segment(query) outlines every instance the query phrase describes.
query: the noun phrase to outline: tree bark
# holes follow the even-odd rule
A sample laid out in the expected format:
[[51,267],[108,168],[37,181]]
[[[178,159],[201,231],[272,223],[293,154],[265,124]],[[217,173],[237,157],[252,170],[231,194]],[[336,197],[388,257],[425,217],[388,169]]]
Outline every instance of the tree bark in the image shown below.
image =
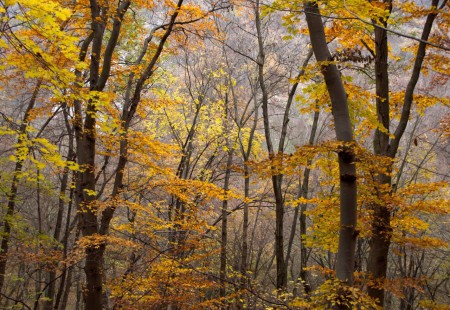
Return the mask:
[[[376,285],[368,287],[368,295],[377,300],[378,305],[383,307],[385,295],[383,284],[387,274],[389,249],[391,241],[391,211],[384,205],[374,205],[374,221],[372,225],[372,237],[370,241],[370,247],[367,270]],[[399,145],[409,120],[413,100],[413,96],[420,74],[426,50],[426,41],[428,41],[437,12],[431,12],[427,17],[422,33],[415,60],[410,79],[405,92],[401,116],[399,123],[394,133],[394,139],[389,140],[389,134],[376,129],[374,140],[374,152],[376,155],[387,156],[394,159],[396,157]],[[378,120],[389,132],[390,126],[389,111],[390,113],[389,100],[388,48],[388,40],[386,31],[375,26],[375,43],[376,53],[375,58],[376,90],[377,98],[376,103]],[[388,174],[381,174],[377,180],[381,188],[387,185],[392,187],[392,177],[389,175],[393,168],[391,164],[387,169]],[[439,0],[433,0],[430,6],[438,8]],[[384,0],[388,5],[391,11],[391,0]],[[446,5],[446,0],[441,4],[441,8]],[[386,27],[386,21],[382,21],[382,25]]]
[[[332,110],[337,140],[344,143],[338,153],[340,180],[340,222],[339,241],[336,268],[336,274],[337,278],[348,285],[352,285],[353,281],[353,273],[355,258],[355,248],[357,236],[356,228],[357,198],[356,170],[354,160],[354,155],[352,150],[353,132],[348,108],[347,97],[340,74],[337,68],[334,64],[326,63],[321,63],[321,69],[331,101]],[[323,25],[318,6],[316,2],[307,2],[305,5],[305,12],[312,45],[315,57],[318,62],[326,62],[332,60],[327,44]],[[342,308],[347,309],[348,306],[343,305]]]
[[283,290],[287,284],[287,276],[284,255],[284,239],[283,235],[284,225],[284,204],[281,185],[282,185],[282,175],[276,172],[277,168],[274,164],[276,155],[272,144],[271,131],[269,120],[268,102],[269,100],[264,78],[264,71],[265,57],[262,33],[260,13],[259,0],[257,0],[255,10],[255,19],[258,41],[258,58],[257,58],[259,82],[262,95],[262,104],[264,128],[265,137],[269,155],[269,159],[272,163],[271,164],[272,178],[271,176],[275,200],[275,246],[276,268],[276,286],[277,290]]
[[[287,127],[289,120],[289,114],[292,103],[299,83],[297,82],[293,85],[290,91],[289,90],[288,98],[284,114],[281,136],[280,134],[280,140],[278,148],[278,153],[280,154],[284,153],[285,140],[287,136]],[[289,237],[287,247],[285,262],[286,274],[287,272],[293,243],[298,219],[299,209],[301,208],[295,208],[294,214]],[[309,62],[311,58],[313,53],[312,49],[310,49],[299,73],[295,79],[298,81],[300,77],[304,75],[306,67]],[[313,124],[311,134],[310,133],[309,143],[312,144],[314,139],[317,123]],[[299,198],[303,194],[300,181]],[[309,169],[306,169],[304,175],[308,174],[308,180],[309,178]],[[306,191],[307,193],[307,186]]]
[[[109,233],[109,226],[115,211],[115,205],[110,205],[104,209],[99,222],[97,218],[97,198],[94,194],[96,189],[95,165],[96,145],[96,105],[92,102],[88,102],[83,121],[81,102],[74,102],[75,118],[74,128],[76,133],[77,151],[76,149],[78,163],[84,170],[77,175],[76,198],[78,208],[80,212],[80,227],[84,237],[95,238],[101,238],[99,246],[87,246],[86,251],[85,271],[86,279],[85,302],[86,310],[93,310],[102,309],[103,305],[102,294],[103,269],[102,265],[106,244],[102,238]],[[84,59],[89,46],[92,40],[91,57],[89,72],[90,91],[103,91],[106,85],[110,75],[112,56],[118,41],[123,19],[131,3],[130,1],[119,2],[111,32],[103,54],[102,49],[105,28],[108,17],[104,14],[108,11],[95,0],[90,0],[91,14],[91,26],[92,32],[88,39],[82,45],[80,53],[80,60]],[[138,78],[132,92],[130,82],[121,118],[122,124],[122,138],[120,144],[119,156],[113,188],[110,199],[113,200],[121,193],[124,171],[128,160],[127,155],[128,146],[127,137],[127,132],[139,104],[144,84],[154,71],[158,60],[171,33],[180,10],[183,0],[179,0],[167,26],[150,61]],[[100,71],[101,54],[103,57],[103,63]],[[129,81],[132,82],[134,75],[132,74]],[[80,71],[76,76],[81,77]]]
[[[384,132],[377,128],[375,132],[373,144],[375,154],[378,155],[386,156],[389,148],[389,129],[390,125],[389,106],[389,85],[388,62],[388,42],[386,30],[376,27],[374,31],[375,33],[375,65],[376,87],[376,107],[378,120],[387,132]],[[384,300],[384,290],[381,285],[386,276],[388,255],[391,237],[390,216],[390,210],[384,205],[380,204],[373,207],[374,215],[374,220],[372,224],[372,237],[370,242],[370,246],[367,269],[368,272],[375,282],[382,282],[372,286],[368,286],[368,295],[377,300],[378,305],[383,306]],[[387,174],[381,174],[376,177],[381,189],[383,185],[391,185],[391,176],[392,166],[389,166]],[[382,21],[373,21],[385,27],[387,24],[387,20]],[[389,11],[393,10],[391,0],[383,1],[389,5]],[[386,193],[379,193],[382,195]]]
[[231,142],[229,137],[230,133],[228,126],[230,120],[228,110],[228,94],[226,94],[225,99],[225,113],[226,129],[228,154],[225,173],[224,186],[223,188],[225,197],[222,203],[222,221],[220,261],[220,297],[223,299],[224,309],[228,308],[225,303],[226,291],[227,269],[227,254],[228,232],[228,192],[230,183],[232,160],[233,162],[233,152],[234,154],[233,146]]
[[[306,216],[307,204],[301,204],[299,208],[300,208],[300,215],[299,219],[300,223],[300,247],[301,251],[300,256],[300,271],[299,280],[302,281],[302,285],[304,289],[305,294],[308,295],[311,291],[311,287],[307,277],[307,263],[308,259],[307,250],[305,244],[304,236],[306,235]],[[309,186],[309,178],[311,169],[308,167],[305,169],[303,181],[301,187],[301,197],[307,198],[308,194]],[[319,117],[319,110],[314,113],[313,123],[309,143],[310,145],[314,145],[314,142],[317,130]],[[308,161],[308,166],[313,162]]]
[[[249,279],[247,273],[248,268],[249,240],[248,232],[249,224],[249,205],[248,200],[250,197],[250,170],[248,164],[252,150],[254,137],[258,122],[258,105],[256,97],[256,88],[252,87],[254,90],[253,94],[254,110],[255,116],[254,114],[253,122],[248,140],[247,148],[245,149],[241,140],[240,142],[242,155],[244,160],[244,202],[243,206],[242,241],[242,248],[240,262],[240,271],[241,275],[240,286],[240,290],[244,291],[248,284]],[[244,124],[243,120],[245,115],[242,115],[241,121],[239,125],[241,129]],[[243,303],[239,302],[238,308],[243,310],[244,306]],[[248,105],[252,100],[250,98]],[[237,103],[236,103],[235,109],[237,109]]]
[[[19,174],[21,173],[24,161],[24,158],[17,158],[17,160],[13,174],[10,190],[7,196],[7,203],[6,214],[3,223],[4,228],[3,233],[3,237],[0,246],[0,293],[2,293],[5,280],[6,268],[8,257],[10,236],[12,227],[10,221],[11,221],[15,211],[17,195],[19,186]],[[20,126],[18,135],[19,135],[17,144],[20,145],[23,143],[24,137],[28,125],[30,114],[35,105],[41,85],[40,79],[35,87],[27,107],[22,121]],[[0,301],[3,295],[0,294]]]
[[[70,169],[66,166],[63,171],[63,175],[61,181],[59,196],[58,201],[58,209],[54,232],[53,237],[55,241],[59,241],[62,229],[63,216],[64,212],[66,200],[65,198],[68,185],[69,175]],[[45,310],[49,310],[53,309],[53,300],[55,296],[56,280],[56,271],[53,270],[48,273],[48,286],[45,297],[46,297],[44,308]],[[69,143],[68,147],[67,160],[71,161],[75,160],[75,156],[73,136],[73,132],[68,119],[67,111],[67,107],[63,107],[66,126],[69,134]],[[67,221],[70,222],[70,217],[67,217]],[[65,278],[64,274],[61,280],[62,282],[64,277]],[[65,254],[68,249],[64,249]],[[67,273],[64,269],[63,274]],[[67,243],[62,245],[66,247]]]

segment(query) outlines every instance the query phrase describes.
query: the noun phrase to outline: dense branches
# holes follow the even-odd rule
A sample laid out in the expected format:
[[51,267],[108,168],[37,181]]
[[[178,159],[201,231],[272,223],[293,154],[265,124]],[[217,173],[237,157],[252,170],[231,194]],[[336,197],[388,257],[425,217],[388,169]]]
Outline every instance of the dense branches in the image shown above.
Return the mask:
[[0,94],[2,101],[0,108],[0,224],[0,308],[53,309],[266,309],[317,309],[336,308],[437,309],[448,303],[448,193],[448,53],[449,2],[433,0],[429,7],[408,1],[253,1],[249,0],[81,1],[77,2],[13,0],[0,2]]

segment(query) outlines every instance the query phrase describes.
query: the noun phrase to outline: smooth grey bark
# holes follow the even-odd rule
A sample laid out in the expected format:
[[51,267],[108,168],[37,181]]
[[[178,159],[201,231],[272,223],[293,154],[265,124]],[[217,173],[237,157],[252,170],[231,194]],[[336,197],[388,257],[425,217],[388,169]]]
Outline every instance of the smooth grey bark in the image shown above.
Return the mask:
[[[357,204],[357,194],[356,171],[351,143],[353,142],[353,131],[348,108],[347,95],[345,91],[339,71],[335,65],[327,62],[331,60],[331,56],[327,44],[323,25],[319,9],[316,2],[305,2],[305,13],[311,40],[312,47],[317,61],[321,62],[321,71],[324,77],[327,88],[331,101],[332,112],[337,140],[344,143],[338,153],[340,180],[340,222],[339,241],[336,266],[336,275],[338,279],[350,285],[353,283],[353,273],[355,258],[355,248],[357,236],[356,226]],[[341,308],[348,308],[346,305]]]

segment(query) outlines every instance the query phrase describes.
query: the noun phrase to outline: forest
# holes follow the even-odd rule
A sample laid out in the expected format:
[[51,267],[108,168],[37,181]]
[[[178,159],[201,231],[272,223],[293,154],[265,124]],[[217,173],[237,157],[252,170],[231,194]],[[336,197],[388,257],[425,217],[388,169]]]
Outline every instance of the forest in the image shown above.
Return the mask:
[[155,309],[168,310],[201,309],[436,309],[450,309],[450,2],[444,0],[19,0],[0,0],[0,309],[83,310]]

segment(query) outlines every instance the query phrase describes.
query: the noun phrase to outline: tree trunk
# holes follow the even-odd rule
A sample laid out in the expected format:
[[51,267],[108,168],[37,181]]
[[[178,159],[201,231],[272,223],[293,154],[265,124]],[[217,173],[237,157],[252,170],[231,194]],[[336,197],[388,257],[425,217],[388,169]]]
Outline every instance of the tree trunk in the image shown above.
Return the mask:
[[[4,228],[3,232],[3,236],[0,247],[0,293],[2,293],[5,280],[6,268],[8,257],[10,235],[12,227],[10,222],[14,214],[18,190],[19,180],[19,174],[21,173],[24,161],[24,158],[17,158],[10,190],[7,196],[7,206],[6,213],[3,224]],[[27,107],[21,124],[19,130],[19,135],[17,144],[20,146],[22,144],[26,134],[30,113],[34,107],[36,102],[37,96],[41,86],[41,81],[38,81]],[[0,300],[2,299],[2,295],[0,295]]]
[[258,67],[258,74],[260,87],[262,94],[262,105],[265,137],[269,155],[269,159],[272,163],[271,164],[272,178],[271,176],[275,200],[275,246],[276,268],[276,286],[277,290],[281,290],[285,288],[287,284],[287,276],[284,255],[284,239],[283,235],[284,225],[284,204],[281,185],[282,183],[282,175],[276,172],[277,168],[274,165],[275,155],[271,137],[271,130],[269,122],[268,100],[268,94],[265,83],[264,76],[264,68],[265,58],[259,9],[259,0],[257,0],[255,10],[255,20],[257,32],[259,50],[257,59]]
[[[383,284],[387,274],[389,249],[391,241],[391,236],[392,228],[390,223],[391,219],[391,211],[384,205],[376,205],[374,208],[374,220],[372,228],[372,237],[370,243],[370,247],[367,270],[375,283],[375,286],[368,286],[368,295],[377,300],[378,305],[383,307],[385,295]],[[428,15],[423,29],[421,39],[423,40],[419,44],[411,76],[405,92],[401,116],[399,123],[394,134],[395,139],[389,140],[389,134],[376,129],[374,140],[374,153],[377,155],[388,156],[395,159],[400,142],[409,121],[415,88],[419,78],[425,54],[426,46],[424,42],[428,40],[434,20],[437,16],[437,12],[433,12]],[[389,86],[388,63],[388,51],[387,34],[385,30],[377,27],[375,29],[375,63],[377,104],[377,114],[379,122],[389,131],[390,127],[389,111]],[[391,188],[392,178],[389,174],[393,169],[392,165],[387,168],[388,174],[379,176],[377,180],[381,187],[387,185]],[[431,6],[436,8],[440,2],[437,0],[433,0]],[[384,0],[390,7],[391,5],[391,0]],[[445,5],[447,1],[445,1],[441,4],[441,8]],[[386,21],[382,21],[382,26],[386,26]]]
[[[291,106],[299,83],[295,82],[289,92],[287,102],[284,113],[283,123],[278,148],[278,154],[282,155],[284,153],[285,141],[287,137],[287,132],[289,120],[289,115]],[[285,272],[287,277],[287,272],[293,243],[295,235],[298,218],[299,210],[301,208],[295,208],[294,214],[287,246],[285,261]],[[313,51],[310,49],[302,66],[302,68],[296,77],[297,82],[304,74],[306,67],[312,57]],[[311,145],[313,142],[317,124],[313,124],[312,130],[310,136],[309,141]],[[300,181],[299,196],[300,198],[303,193],[301,183]],[[305,176],[307,171],[309,181],[309,169],[305,170]],[[307,191],[307,184],[306,186],[306,193]]]
[[[390,210],[384,205],[380,204],[373,207],[374,215],[374,220],[372,228],[372,238],[370,242],[370,248],[368,260],[367,271],[376,282],[382,282],[368,287],[368,295],[377,300],[378,305],[383,306],[384,298],[384,290],[381,285],[386,276],[388,255],[391,237],[390,218],[391,217]],[[386,156],[389,145],[389,129],[390,125],[389,108],[389,86],[388,63],[388,42],[386,30],[379,28],[375,28],[375,64],[376,86],[376,104],[377,116],[379,121],[387,131],[386,133],[376,128],[373,144],[374,148],[374,154],[379,155]],[[381,174],[377,178],[381,190],[383,185],[391,185],[391,178],[389,174]],[[383,27],[387,26],[387,21],[380,21]],[[392,165],[388,169],[388,173],[392,172]],[[393,9],[389,0],[389,6],[389,10]]]
[[[244,291],[248,284],[248,277],[247,273],[248,267],[249,238],[248,234],[249,222],[249,205],[248,200],[250,197],[250,173],[248,163],[253,145],[253,141],[258,122],[258,106],[256,96],[256,88],[253,95],[254,107],[254,113],[255,113],[248,141],[247,149],[245,150],[241,140],[241,151],[243,156],[244,162],[244,206],[243,204],[242,245],[240,271],[241,275],[240,288],[241,291]],[[238,308],[243,309],[244,307],[242,302],[239,302]],[[243,125],[241,121],[240,127],[242,128]]]
[[222,223],[221,240],[220,263],[220,297],[223,299],[224,309],[228,308],[225,303],[226,291],[227,269],[227,253],[228,231],[228,193],[230,181],[231,173],[231,169],[233,158],[233,152],[234,154],[233,146],[230,140],[230,131],[228,125],[230,120],[228,110],[228,94],[226,94],[225,99],[225,116],[226,126],[225,133],[227,136],[227,141],[228,155],[225,174],[224,185],[223,189],[224,191],[224,199],[222,203]]
[[[55,241],[59,241],[62,229],[62,226],[65,202],[66,192],[68,186],[69,172],[69,168],[66,166],[63,171],[63,175],[61,181],[59,196],[58,201],[58,209],[54,233],[53,237]],[[45,297],[46,297],[44,308],[45,310],[49,310],[53,309],[53,300],[55,296],[56,280],[56,271],[51,270],[48,275],[48,286]],[[73,133],[68,120],[67,113],[67,107],[63,107],[66,124],[68,130],[69,136],[69,144],[68,149],[67,160],[75,160],[75,156],[73,138]],[[66,277],[63,275],[61,279],[61,282]],[[67,222],[70,222],[70,217],[67,217]],[[66,253],[68,249],[64,248],[64,252]],[[62,245],[66,247],[67,243]],[[64,269],[64,274],[67,272]],[[56,303],[55,306],[56,309]]]
[[[353,131],[348,108],[347,97],[339,72],[334,64],[323,63],[321,68],[331,101],[332,110],[337,140],[343,142],[343,144],[338,153],[340,180],[340,222],[339,241],[336,268],[336,277],[351,286],[353,282],[353,273],[355,258],[355,248],[357,236],[356,227],[357,201],[356,171],[351,143],[353,142]],[[312,45],[317,62],[326,62],[332,60],[327,44],[323,25],[318,6],[316,2],[307,2],[305,5],[305,12]],[[346,309],[349,307],[343,304],[340,308]]]
[[[74,127],[76,132],[77,152],[77,158],[79,165],[85,169],[77,175],[76,198],[78,208],[80,212],[80,228],[84,237],[93,238],[100,238],[95,246],[86,246],[85,272],[86,278],[85,301],[86,310],[97,310],[103,307],[102,294],[103,268],[102,264],[106,245],[103,237],[109,233],[109,226],[115,211],[115,205],[107,206],[102,212],[100,221],[98,221],[95,168],[96,142],[96,107],[93,101],[89,101],[84,115],[84,125],[81,106],[81,102],[74,101],[75,118]],[[92,41],[89,75],[90,91],[103,91],[109,78],[113,54],[118,41],[123,19],[132,1],[123,1],[118,4],[114,20],[107,44],[103,50],[102,46],[106,27],[105,22],[109,19],[105,14],[109,11],[104,9],[100,3],[95,0],[90,0],[92,34],[82,45],[80,53],[80,60],[83,60]],[[155,50],[151,59],[136,81],[133,93],[131,89],[134,75],[130,75],[129,89],[127,91],[121,119],[122,123],[122,138],[120,144],[120,151],[112,193],[110,198],[114,200],[121,192],[124,172],[127,162],[127,152],[128,148],[127,133],[140,101],[145,83],[154,72],[157,62],[172,31],[184,0],[178,0],[176,7]],[[77,77],[81,78],[81,72],[77,72]],[[100,60],[104,61],[100,67]]]
[[[306,217],[305,213],[307,205],[305,204],[301,204],[297,206],[294,212],[294,216],[288,243],[286,257],[286,261],[289,260],[293,243],[295,237],[295,233],[298,219],[300,222],[300,236],[306,235]],[[303,237],[300,238],[301,241],[300,246],[301,246],[300,273],[300,280],[304,288],[306,294],[308,294],[310,290],[308,283],[307,285],[306,272],[307,259],[306,252],[306,247],[304,246]],[[303,179],[301,182],[299,179],[299,191],[298,198],[307,198],[308,195],[309,185],[310,168],[306,167],[303,174]],[[317,110],[314,114],[313,123],[308,143],[313,146],[315,138],[317,129],[319,116],[319,112]],[[308,161],[307,166],[311,165],[311,161]]]

